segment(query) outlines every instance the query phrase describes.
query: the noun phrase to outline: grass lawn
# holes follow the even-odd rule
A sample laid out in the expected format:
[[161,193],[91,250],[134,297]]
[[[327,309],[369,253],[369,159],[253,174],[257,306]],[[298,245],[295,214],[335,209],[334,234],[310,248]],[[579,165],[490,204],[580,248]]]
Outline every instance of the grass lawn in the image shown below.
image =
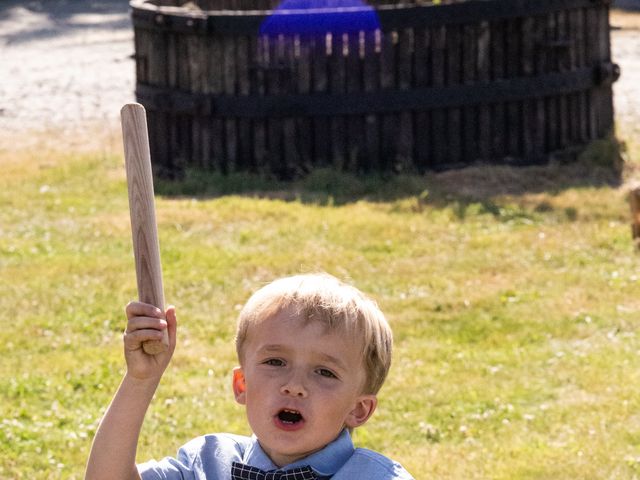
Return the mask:
[[[138,453],[139,461],[174,454],[177,447],[198,434],[220,431],[249,433],[242,408],[233,402],[229,380],[235,361],[232,340],[237,311],[253,290],[280,275],[323,270],[352,282],[376,298],[389,318],[397,337],[394,364],[373,419],[356,433],[355,442],[397,459],[419,479],[614,479],[640,479],[640,335],[640,261],[630,237],[626,187],[615,185],[597,163],[603,146],[596,147],[577,164],[513,169],[495,167],[388,180],[359,180],[322,171],[295,185],[248,185],[253,194],[189,196],[195,184],[161,185],[157,206],[167,302],[177,305],[180,322],[179,347],[147,416]],[[81,479],[94,430],[123,374],[121,338],[124,305],[136,295],[123,160],[121,154],[0,151],[0,327],[0,478]],[[638,156],[640,148],[631,144],[629,157]]]

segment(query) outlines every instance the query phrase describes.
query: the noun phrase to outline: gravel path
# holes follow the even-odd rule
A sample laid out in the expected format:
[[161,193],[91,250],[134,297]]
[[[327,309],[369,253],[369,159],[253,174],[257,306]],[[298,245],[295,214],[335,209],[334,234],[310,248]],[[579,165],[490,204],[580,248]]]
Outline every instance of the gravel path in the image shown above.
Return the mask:
[[[36,138],[47,138],[60,144],[70,143],[74,147],[91,144],[106,134],[112,137],[119,135],[118,111],[123,104],[134,100],[133,30],[130,23],[127,0],[33,0],[29,1],[3,0],[0,4],[0,125],[0,149],[23,145]],[[612,34],[613,59],[622,66],[622,76],[615,86],[615,103],[617,119],[626,134],[640,134],[640,13],[613,11],[611,24],[617,27]],[[627,3],[629,7],[640,6],[639,0],[619,0]]]
[[111,130],[118,127],[119,109],[123,104],[134,100],[135,77],[133,55],[133,31],[130,23],[128,2],[124,0],[93,0],[85,1],[69,0],[17,1],[9,0],[0,3],[0,123],[0,147],[13,144],[16,137],[50,132],[61,141],[68,141],[87,131],[94,132],[100,128]]

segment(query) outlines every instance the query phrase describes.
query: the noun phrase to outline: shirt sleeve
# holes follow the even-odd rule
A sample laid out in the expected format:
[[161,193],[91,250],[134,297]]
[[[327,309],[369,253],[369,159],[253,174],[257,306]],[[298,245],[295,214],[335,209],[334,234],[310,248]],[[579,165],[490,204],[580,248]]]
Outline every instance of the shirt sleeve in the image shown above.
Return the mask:
[[185,456],[184,451],[180,449],[176,458],[166,457],[159,461],[153,460],[143,463],[138,464],[138,472],[143,480],[195,480],[193,468],[193,462],[189,458]]
[[137,465],[138,471],[143,480],[196,480],[194,468],[194,457],[190,453],[191,449],[184,447],[180,448],[176,457],[165,457],[159,461],[153,460],[143,463]]
[[136,465],[142,480],[217,480],[230,478],[231,465],[233,461],[242,461],[243,453],[252,440],[248,437],[229,434],[215,434],[202,436],[188,442],[179,449],[176,457],[166,457],[158,461],[154,460]]

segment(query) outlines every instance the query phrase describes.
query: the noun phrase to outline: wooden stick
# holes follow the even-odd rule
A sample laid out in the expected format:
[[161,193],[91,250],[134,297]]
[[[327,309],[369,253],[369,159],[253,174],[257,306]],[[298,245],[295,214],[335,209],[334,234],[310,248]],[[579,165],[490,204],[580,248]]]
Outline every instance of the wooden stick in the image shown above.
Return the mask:
[[[133,103],[124,106],[121,110],[121,116],[130,212],[139,301],[153,305],[164,311],[164,297],[155,210],[153,180],[145,109],[141,104]],[[142,344],[146,354],[154,355],[165,351],[169,345],[168,332],[164,329],[162,341],[148,341]]]

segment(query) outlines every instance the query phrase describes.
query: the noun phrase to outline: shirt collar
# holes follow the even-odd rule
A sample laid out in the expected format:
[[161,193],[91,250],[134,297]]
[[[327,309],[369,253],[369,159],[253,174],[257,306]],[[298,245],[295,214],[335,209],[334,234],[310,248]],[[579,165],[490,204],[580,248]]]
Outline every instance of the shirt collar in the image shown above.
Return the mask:
[[[281,468],[282,470],[308,465],[321,476],[330,476],[335,474],[347,461],[353,455],[354,447],[349,432],[345,428],[337,438],[322,449],[306,457]],[[251,445],[244,451],[243,460],[244,463],[261,469],[266,471],[273,470],[278,468],[271,460],[262,449],[257,439],[254,434]]]

